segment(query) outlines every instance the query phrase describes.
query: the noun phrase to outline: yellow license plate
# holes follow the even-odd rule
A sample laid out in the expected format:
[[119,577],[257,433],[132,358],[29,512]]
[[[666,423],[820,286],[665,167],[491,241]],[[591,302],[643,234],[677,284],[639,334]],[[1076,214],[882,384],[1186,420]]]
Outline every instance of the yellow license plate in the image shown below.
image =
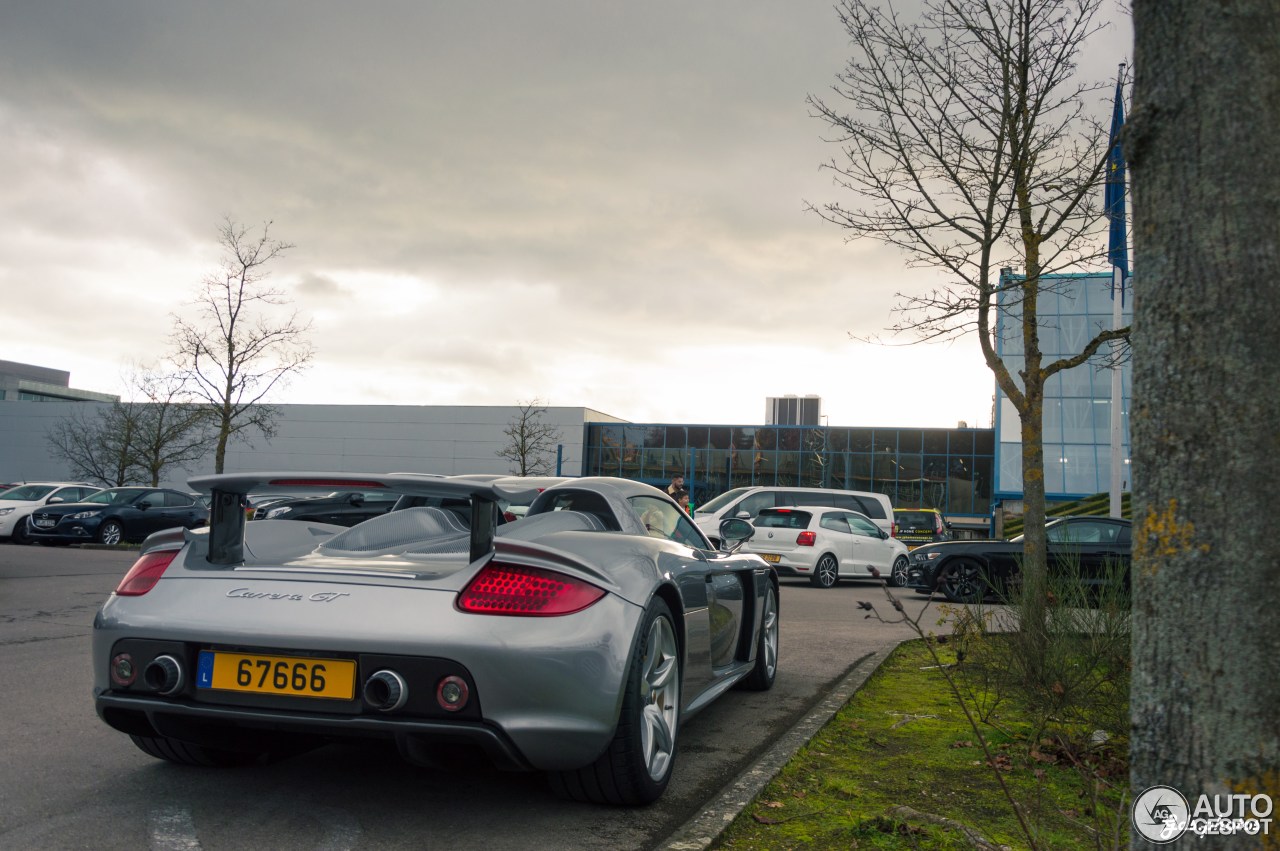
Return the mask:
[[764,553],[759,555],[767,562],[772,563],[776,563],[780,562],[780,555],[776,554]]
[[343,700],[351,700],[354,696],[356,664],[350,660],[307,658],[234,653],[217,651],[200,651],[197,669],[197,687],[218,690]]

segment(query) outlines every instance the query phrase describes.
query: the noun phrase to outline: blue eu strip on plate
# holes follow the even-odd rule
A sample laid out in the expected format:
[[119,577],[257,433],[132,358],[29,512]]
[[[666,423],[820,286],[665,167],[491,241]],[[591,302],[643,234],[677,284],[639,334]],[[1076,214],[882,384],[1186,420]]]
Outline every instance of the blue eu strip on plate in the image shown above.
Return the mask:
[[211,688],[214,663],[214,654],[210,651],[201,651],[198,658],[198,662],[196,682],[198,688]]

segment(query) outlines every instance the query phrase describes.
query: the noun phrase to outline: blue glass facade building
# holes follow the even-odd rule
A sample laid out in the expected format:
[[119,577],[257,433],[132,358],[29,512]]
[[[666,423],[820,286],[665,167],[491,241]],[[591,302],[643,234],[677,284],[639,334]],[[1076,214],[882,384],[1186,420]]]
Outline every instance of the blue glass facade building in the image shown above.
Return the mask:
[[665,487],[675,473],[684,475],[696,505],[732,488],[747,486],[798,486],[873,491],[888,494],[896,508],[929,507],[943,511],[957,526],[986,530],[991,513],[995,450],[993,429],[937,429],[588,423],[585,429],[583,475],[621,476]]
[[[1089,362],[1054,375],[1045,386],[1043,434],[1046,500],[1066,501],[1110,490],[1112,375],[1105,347]],[[1099,331],[1113,327],[1112,278],[1110,274],[1093,275],[1045,275],[1037,303],[1039,342],[1045,362],[1078,354]],[[1020,420],[1012,403],[997,385],[994,426],[997,437],[997,467],[994,496],[997,501],[1022,499]],[[1007,272],[1002,275],[1001,307],[997,321],[997,349],[1014,378],[1024,366],[1021,314],[1017,289],[1006,286],[1019,280]],[[1131,396],[1131,367],[1127,360],[1120,365],[1122,384],[1121,429],[1122,436],[1123,490],[1131,489],[1127,462],[1130,456],[1128,414]],[[1132,298],[1125,299],[1120,320],[1124,326],[1132,322]]]

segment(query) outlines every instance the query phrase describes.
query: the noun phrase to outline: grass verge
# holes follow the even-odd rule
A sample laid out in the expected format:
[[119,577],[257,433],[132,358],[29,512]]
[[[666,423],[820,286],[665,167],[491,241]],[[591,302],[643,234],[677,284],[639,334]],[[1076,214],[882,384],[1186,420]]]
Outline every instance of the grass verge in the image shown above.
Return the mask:
[[[758,796],[719,839],[716,849],[920,849],[1023,848],[1029,845],[961,709],[922,640],[900,646],[863,687]],[[1104,789],[1097,804],[1098,786],[1074,765],[1082,755],[1047,739],[1028,742],[1036,727],[1035,718],[1009,703],[1002,705],[983,729],[998,769],[1033,827],[1038,849],[1128,848],[1128,825],[1120,798]],[[1108,753],[1105,746],[1090,754],[1090,773],[1127,771],[1123,754]],[[934,645],[945,664],[955,662],[950,646]]]

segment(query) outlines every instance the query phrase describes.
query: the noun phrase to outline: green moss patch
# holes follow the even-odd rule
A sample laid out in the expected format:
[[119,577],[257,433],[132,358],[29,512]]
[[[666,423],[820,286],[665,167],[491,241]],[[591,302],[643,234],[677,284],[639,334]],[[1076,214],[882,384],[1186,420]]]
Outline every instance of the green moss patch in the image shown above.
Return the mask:
[[[1127,818],[1121,797],[1125,783],[1100,783],[1098,766],[1116,758],[1101,747],[1085,753],[1067,741],[1047,738],[1033,744],[1025,738],[1033,732],[1032,720],[1005,703],[980,728],[997,767],[993,770],[975,732],[923,640],[904,643],[837,714],[737,818],[715,847],[729,849],[955,849],[981,847],[982,840],[1019,849],[1030,845],[996,776],[996,770],[1020,805],[1040,849],[1067,849],[1128,846]],[[935,645],[944,665],[955,662],[947,646]],[[1074,764],[1087,762],[1092,769],[1082,772]]]

